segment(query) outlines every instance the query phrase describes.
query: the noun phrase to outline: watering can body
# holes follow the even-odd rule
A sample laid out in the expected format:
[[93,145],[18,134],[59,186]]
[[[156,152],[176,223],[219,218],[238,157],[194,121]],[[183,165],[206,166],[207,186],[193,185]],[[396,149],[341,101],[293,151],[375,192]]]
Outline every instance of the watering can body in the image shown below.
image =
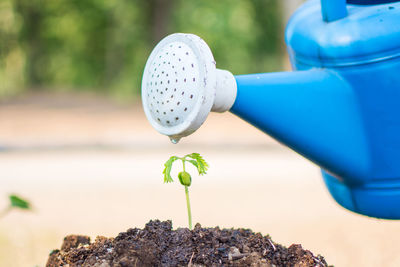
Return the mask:
[[400,1],[353,0],[346,4],[345,0],[312,0],[305,3],[294,15],[288,23],[285,36],[291,63],[295,71],[278,73],[242,75],[235,76],[237,87],[237,95],[231,111],[315,163],[321,167],[324,180],[333,198],[344,207],[355,212],[369,216],[390,219],[400,219]]

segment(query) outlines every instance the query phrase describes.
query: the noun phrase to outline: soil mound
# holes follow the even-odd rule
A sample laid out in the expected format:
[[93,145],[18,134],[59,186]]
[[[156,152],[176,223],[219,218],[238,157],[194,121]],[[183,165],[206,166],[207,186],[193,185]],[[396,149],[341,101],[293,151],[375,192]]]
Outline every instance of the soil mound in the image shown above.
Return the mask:
[[248,229],[233,229],[203,228],[198,223],[192,231],[186,228],[180,228],[172,231],[172,221],[161,222],[157,220],[148,222],[144,229],[130,229],[114,238],[97,237],[92,244],[89,237],[72,235],[65,237],[61,250],[54,250],[50,255],[46,267],[53,267],[108,267],[149,266],[189,266],[193,267],[214,266],[247,266],[273,267],[283,266],[304,267],[308,266],[319,267],[329,266],[321,255],[315,256],[309,251],[304,249],[299,245],[294,244],[287,248],[272,241],[269,236],[263,236],[259,233],[255,233]]

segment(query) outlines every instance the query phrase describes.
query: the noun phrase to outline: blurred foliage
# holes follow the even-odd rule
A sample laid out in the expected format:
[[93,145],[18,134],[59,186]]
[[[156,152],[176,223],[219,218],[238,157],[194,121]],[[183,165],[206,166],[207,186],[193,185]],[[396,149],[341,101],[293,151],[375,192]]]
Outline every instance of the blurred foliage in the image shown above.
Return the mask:
[[27,200],[21,198],[21,197],[11,194],[13,195],[9,195],[10,207],[15,208],[23,209],[25,210],[29,210],[31,205],[30,204]]
[[16,195],[12,194],[8,196],[9,200],[9,204],[4,209],[0,211],[0,219],[1,219],[6,216],[9,212],[15,209],[26,210],[31,210],[31,204],[26,200]]
[[154,45],[165,35],[175,32],[190,32],[201,36],[211,47],[219,68],[230,69],[234,74],[272,71],[281,69],[282,35],[281,14],[278,0],[114,0],[0,0],[0,97],[11,95],[28,90],[94,90],[125,97],[137,94],[140,89],[140,81],[145,62]]

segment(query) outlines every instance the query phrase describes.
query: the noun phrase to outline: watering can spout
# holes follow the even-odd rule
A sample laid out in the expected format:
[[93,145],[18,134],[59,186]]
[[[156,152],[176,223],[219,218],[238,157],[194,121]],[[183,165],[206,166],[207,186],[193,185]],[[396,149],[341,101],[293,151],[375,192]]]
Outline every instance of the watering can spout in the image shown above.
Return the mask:
[[317,164],[329,173],[356,183],[358,178],[362,179],[367,171],[368,155],[360,112],[353,88],[335,71],[321,68],[301,71],[233,76],[229,71],[216,69],[215,61],[207,44],[199,36],[178,33],[166,37],[155,48],[147,61],[142,82],[142,98],[145,114],[154,128],[171,139],[172,143],[178,143],[181,138],[190,135],[202,125],[211,111],[218,112],[230,111],[247,121]]
[[333,71],[322,69],[275,73],[243,75],[235,76],[237,84],[237,97],[230,111],[276,139],[317,164],[330,173],[339,177],[350,177],[351,181],[356,183],[358,179],[366,175],[368,163],[368,153],[361,119],[356,98],[352,89],[340,76]]

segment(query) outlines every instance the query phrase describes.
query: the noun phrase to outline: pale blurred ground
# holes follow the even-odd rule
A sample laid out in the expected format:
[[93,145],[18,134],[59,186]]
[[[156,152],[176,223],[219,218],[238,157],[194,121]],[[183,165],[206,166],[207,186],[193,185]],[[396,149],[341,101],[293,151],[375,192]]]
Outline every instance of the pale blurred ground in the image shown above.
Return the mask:
[[25,266],[44,266],[49,251],[60,247],[63,237],[68,234],[77,234],[113,236],[131,227],[142,227],[151,219],[172,219],[175,227],[186,226],[186,209],[183,189],[178,183],[163,185],[161,172],[163,164],[170,155],[200,152],[210,164],[209,173],[203,177],[195,176],[191,192],[192,210],[195,222],[201,222],[203,226],[240,227],[250,228],[257,232],[270,235],[274,241],[287,245],[299,242],[307,249],[325,256],[328,262],[337,266],[400,266],[400,222],[373,219],[354,214],[343,209],[332,200],[323,184],[317,167],[293,152],[280,145],[256,129],[230,114],[212,114],[200,130],[177,145],[172,145],[167,138],[154,131],[146,121],[140,105],[120,105],[101,98],[87,95],[77,97],[60,94],[51,96],[41,95],[29,96],[13,101],[0,104],[0,203],[6,203],[6,193],[15,192],[31,200],[36,208],[34,212],[13,212],[0,221],[0,266],[14,267]]

